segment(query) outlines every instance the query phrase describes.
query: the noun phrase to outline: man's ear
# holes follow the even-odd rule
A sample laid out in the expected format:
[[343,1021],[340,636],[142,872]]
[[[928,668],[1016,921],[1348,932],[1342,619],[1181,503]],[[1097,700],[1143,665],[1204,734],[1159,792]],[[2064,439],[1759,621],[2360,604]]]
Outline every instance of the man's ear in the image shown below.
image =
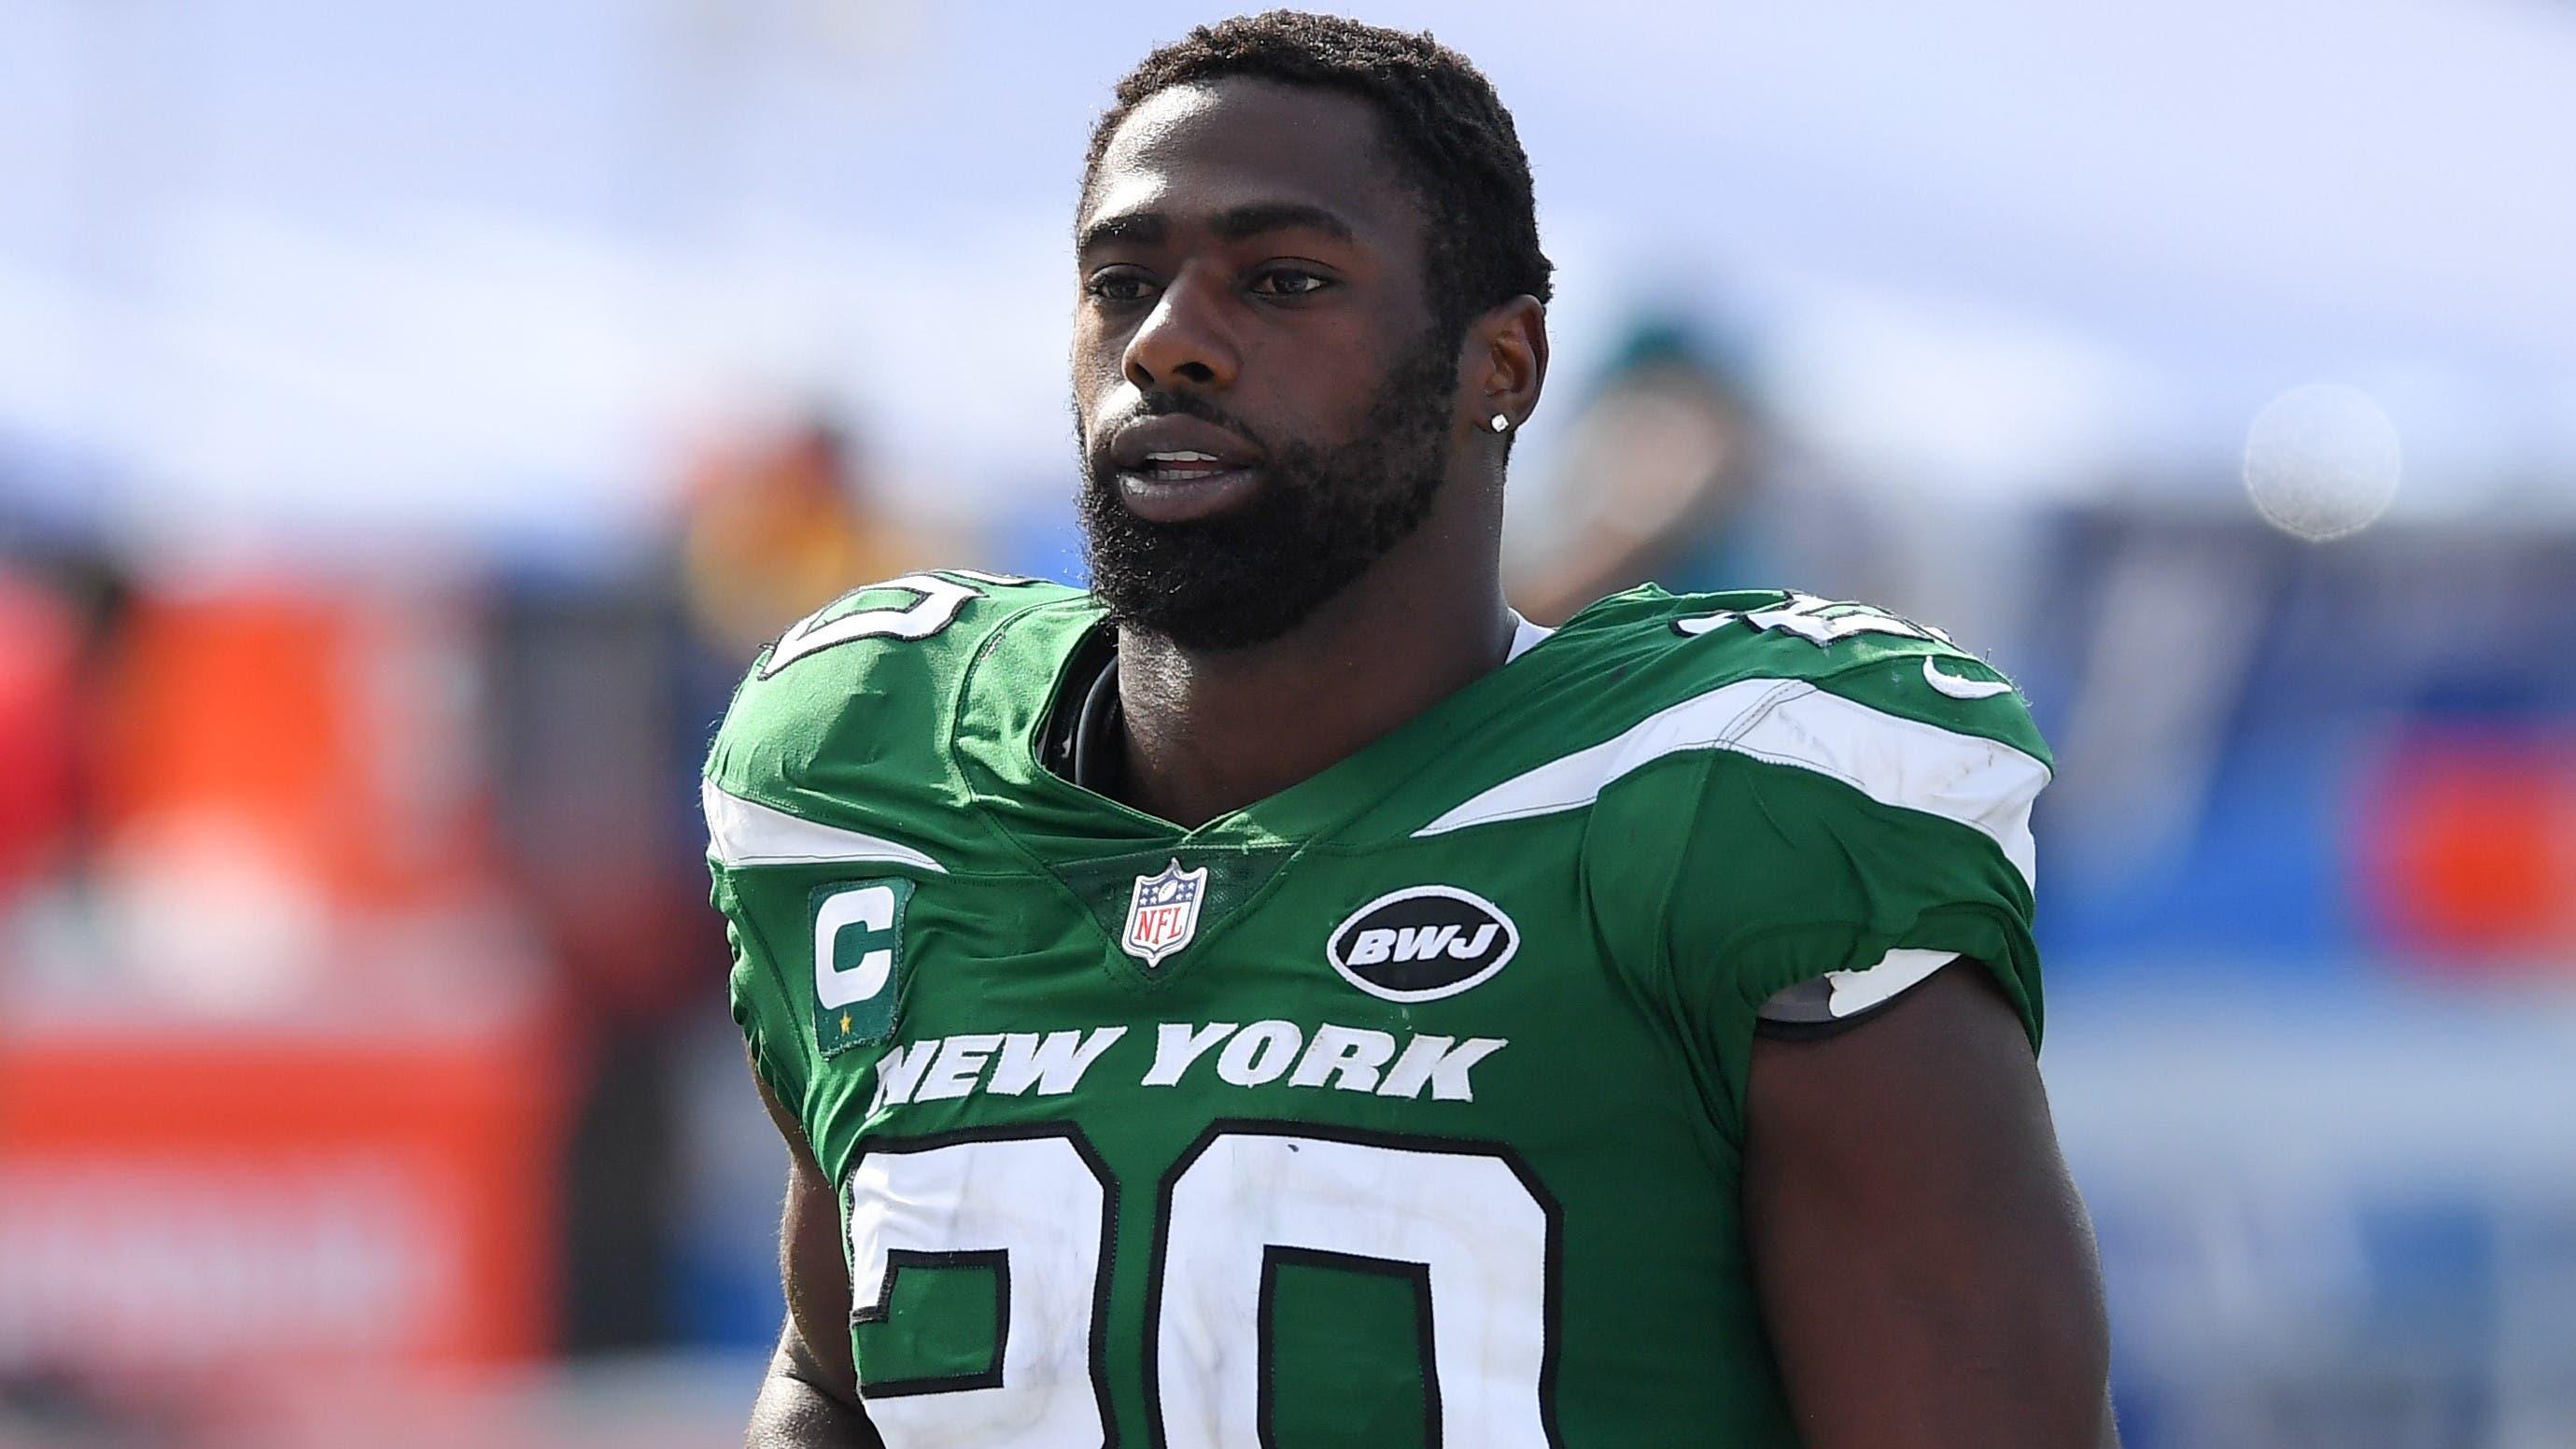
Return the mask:
[[[1535,409],[1543,389],[1549,354],[1544,303],[1524,293],[1487,310],[1469,326],[1463,346],[1460,374],[1461,404],[1467,410],[1472,431],[1508,434],[1516,431]],[[1493,418],[1505,419],[1502,428],[1493,427]]]

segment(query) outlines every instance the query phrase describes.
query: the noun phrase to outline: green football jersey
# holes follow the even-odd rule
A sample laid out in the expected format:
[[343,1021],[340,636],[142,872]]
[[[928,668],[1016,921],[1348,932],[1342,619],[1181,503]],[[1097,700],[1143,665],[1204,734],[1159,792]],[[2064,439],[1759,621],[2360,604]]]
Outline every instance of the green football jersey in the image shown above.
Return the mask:
[[1608,598],[1389,734],[1281,793],[1186,831],[1082,788],[1042,766],[1041,737],[1103,612],[1086,594],[1055,585],[945,570],[858,590],[785,633],[738,690],[704,775],[715,899],[731,926],[733,1008],[767,1084],[793,1110],[840,1199],[853,1292],[851,1341],[868,1414],[890,1447],[1514,1446],[1791,1445],[1795,1440],[1758,1310],[1739,1209],[1744,1097],[1758,1010],[1782,987],[1930,951],[1984,962],[2038,1039],[2029,811],[2048,759],[2011,684],[1934,631],[1868,608],[1770,591],[1675,597],[1649,587]]

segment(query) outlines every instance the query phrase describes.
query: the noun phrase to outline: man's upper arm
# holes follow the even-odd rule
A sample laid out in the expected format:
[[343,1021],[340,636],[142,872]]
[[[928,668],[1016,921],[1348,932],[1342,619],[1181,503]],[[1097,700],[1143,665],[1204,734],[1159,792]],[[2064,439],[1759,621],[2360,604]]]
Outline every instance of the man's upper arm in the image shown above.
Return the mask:
[[2107,1350],[2089,1233],[2058,1156],[2033,1058],[2044,1028],[2031,811],[2051,772],[2047,749],[2010,680],[1925,627],[1863,606],[1745,594],[1673,625],[1693,641],[1667,660],[1713,703],[1733,691],[1742,711],[1672,736],[1706,745],[1647,785],[1603,792],[1593,809],[1585,888],[1615,964],[1669,1012],[1715,1134],[1738,1154],[1744,1237],[1793,1413],[1816,1449],[2095,1445],[2100,1436]]
[[815,1160],[797,1118],[777,1098],[767,1081],[755,1070],[761,1098],[789,1148],[790,1164],[781,1228],[781,1272],[789,1314],[771,1375],[811,1387],[826,1397],[834,1409],[858,1414],[859,1398],[847,1326],[851,1309],[851,1284],[841,1248],[837,1196]]
[[1928,1449],[1933,1446],[2052,1449],[2114,1443],[2106,1397],[2108,1335],[2090,1227],[2061,1159],[2026,1030],[1987,972],[1966,961],[1939,971],[1856,1029],[1817,1040],[1757,1040],[1748,1091],[1743,1192],[1748,1238],[1765,1313],[1801,1432],[1813,1449]]

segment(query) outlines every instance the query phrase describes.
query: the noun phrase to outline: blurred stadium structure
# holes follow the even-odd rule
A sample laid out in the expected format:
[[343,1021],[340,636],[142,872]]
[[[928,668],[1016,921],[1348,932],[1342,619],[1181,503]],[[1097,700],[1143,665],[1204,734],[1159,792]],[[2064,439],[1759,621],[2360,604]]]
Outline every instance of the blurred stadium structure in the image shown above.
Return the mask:
[[[695,757],[752,642],[845,585],[929,562],[1075,573],[1063,405],[1064,233],[1083,131],[1120,69],[1206,11],[857,0],[625,0],[384,8],[241,0],[0,0],[0,1444],[640,1444],[730,1442],[778,1315],[770,1245],[781,1155],[742,1073],[696,857]],[[1522,451],[1513,546],[1524,604],[1547,614],[1638,577],[1864,596],[1949,628],[2020,679],[2060,756],[2041,822],[2053,1095],[2104,1242],[2131,1449],[2562,1449],[2576,1442],[2576,653],[2576,189],[2576,12],[2517,0],[2207,0],[2092,8],[1971,0],[1947,7],[1371,5],[1369,19],[1427,25],[1481,60],[1521,119],[1562,279],[1555,386]]]

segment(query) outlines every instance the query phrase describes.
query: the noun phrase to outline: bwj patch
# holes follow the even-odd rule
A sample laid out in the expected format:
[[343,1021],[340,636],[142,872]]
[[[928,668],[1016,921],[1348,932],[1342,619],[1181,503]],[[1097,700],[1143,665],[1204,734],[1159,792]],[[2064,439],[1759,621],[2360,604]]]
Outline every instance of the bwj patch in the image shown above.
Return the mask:
[[1207,867],[1183,871],[1175,857],[1160,874],[1136,877],[1121,943],[1124,950],[1151,968],[1189,945],[1196,933],[1208,877]]
[[906,982],[902,935],[903,918],[914,884],[906,878],[827,884],[812,894],[815,1007],[814,1026],[817,1049],[826,1057],[855,1046],[880,1044],[892,1039]]

